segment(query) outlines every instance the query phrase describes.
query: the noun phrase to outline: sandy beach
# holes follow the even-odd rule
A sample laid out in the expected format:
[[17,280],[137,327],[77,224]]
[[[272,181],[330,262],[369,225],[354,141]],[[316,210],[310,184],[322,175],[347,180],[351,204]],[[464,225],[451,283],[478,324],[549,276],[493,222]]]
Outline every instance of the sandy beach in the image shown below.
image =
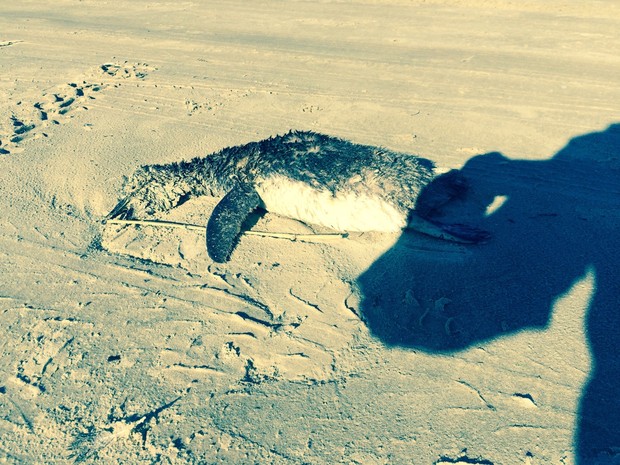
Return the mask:
[[[390,464],[577,465],[620,464],[620,279],[617,272],[620,255],[620,4],[614,1],[393,0],[285,1],[25,0],[0,4],[0,463],[17,464]],[[492,233],[489,243],[476,245],[450,243],[414,233],[361,233],[296,241],[267,235],[243,235],[229,262],[216,264],[207,255],[203,230],[102,222],[123,195],[123,186],[140,166],[181,161],[294,130],[313,131],[431,159],[442,169],[460,169],[471,185],[467,196],[442,211],[445,221],[474,224]],[[201,196],[150,219],[204,226],[219,199]],[[311,235],[335,232],[266,212],[251,229],[259,232]]]

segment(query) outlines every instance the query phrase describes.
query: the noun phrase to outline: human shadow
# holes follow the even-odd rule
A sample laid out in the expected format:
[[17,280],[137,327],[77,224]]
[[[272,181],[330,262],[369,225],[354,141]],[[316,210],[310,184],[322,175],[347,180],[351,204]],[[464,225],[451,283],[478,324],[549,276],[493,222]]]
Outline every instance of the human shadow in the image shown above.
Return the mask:
[[360,312],[372,333],[388,345],[420,349],[433,353],[453,352],[527,329],[544,329],[549,325],[553,303],[589,272],[594,274],[595,287],[586,316],[586,331],[592,357],[592,369],[580,401],[578,426],[575,441],[579,464],[593,463],[590,458],[601,451],[608,453],[620,452],[620,361],[618,336],[620,332],[620,159],[620,124],[613,124],[604,131],[576,137],[553,157],[546,160],[512,160],[497,152],[476,156],[469,160],[461,171],[471,185],[467,197],[443,208],[441,220],[474,224],[492,233],[489,243],[468,247],[422,240],[412,233],[404,233],[394,247],[377,260],[358,280],[362,297]]

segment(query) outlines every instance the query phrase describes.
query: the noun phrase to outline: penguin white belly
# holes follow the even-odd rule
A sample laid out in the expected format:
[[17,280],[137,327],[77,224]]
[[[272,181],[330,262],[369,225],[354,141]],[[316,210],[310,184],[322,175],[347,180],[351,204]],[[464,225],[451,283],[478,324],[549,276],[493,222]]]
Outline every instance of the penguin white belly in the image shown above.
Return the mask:
[[316,189],[306,183],[278,175],[257,180],[255,188],[263,203],[264,208],[268,211],[308,223],[326,226],[335,230],[360,232],[365,231],[398,232],[407,226],[406,215],[399,211],[393,206],[378,197],[357,194],[353,192],[346,192],[338,193],[335,197],[330,191]]

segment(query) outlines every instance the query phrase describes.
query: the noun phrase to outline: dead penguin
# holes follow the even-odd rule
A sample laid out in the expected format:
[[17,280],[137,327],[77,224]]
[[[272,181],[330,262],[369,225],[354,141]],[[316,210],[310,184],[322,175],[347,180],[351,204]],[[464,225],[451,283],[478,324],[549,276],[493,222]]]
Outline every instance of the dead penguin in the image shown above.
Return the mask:
[[[467,185],[456,170],[436,178],[434,163],[427,159],[372,146],[356,144],[342,139],[308,131],[291,131],[284,135],[225,149],[205,157],[171,164],[143,166],[126,185],[127,196],[117,204],[107,218],[131,219],[168,210],[194,197],[205,195],[223,196],[208,221],[206,243],[209,256],[216,262],[227,262],[234,248],[244,222],[251,212],[260,207],[270,212],[340,231],[370,231],[393,232],[409,228],[451,241],[470,243],[479,242],[487,238],[486,232],[460,225],[441,224],[425,219],[431,210],[450,199],[463,193]],[[424,186],[428,186],[424,196],[420,197]],[[429,186],[432,179],[438,180]]]

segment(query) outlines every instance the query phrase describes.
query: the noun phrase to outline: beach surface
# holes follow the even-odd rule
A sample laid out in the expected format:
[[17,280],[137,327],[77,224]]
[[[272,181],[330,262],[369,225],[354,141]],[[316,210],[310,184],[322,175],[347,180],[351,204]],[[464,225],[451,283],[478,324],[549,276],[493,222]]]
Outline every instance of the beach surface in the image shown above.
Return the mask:
[[[90,463],[149,464],[415,464],[572,465],[620,463],[620,364],[617,359],[620,245],[620,4],[612,0],[591,2],[470,0],[332,1],[280,1],[26,0],[0,4],[0,460],[12,464]],[[125,181],[142,165],[180,161],[293,130],[314,131],[432,159],[443,169],[462,169],[471,182],[471,196],[447,209],[444,218],[475,223],[493,233],[488,244],[469,246],[443,242],[414,233],[392,234],[369,233],[304,241],[244,234],[229,263],[213,263],[206,254],[203,230],[101,223],[121,198]],[[204,226],[218,199],[199,197],[153,219]],[[267,213],[251,228],[256,231],[307,235],[333,232]]]

